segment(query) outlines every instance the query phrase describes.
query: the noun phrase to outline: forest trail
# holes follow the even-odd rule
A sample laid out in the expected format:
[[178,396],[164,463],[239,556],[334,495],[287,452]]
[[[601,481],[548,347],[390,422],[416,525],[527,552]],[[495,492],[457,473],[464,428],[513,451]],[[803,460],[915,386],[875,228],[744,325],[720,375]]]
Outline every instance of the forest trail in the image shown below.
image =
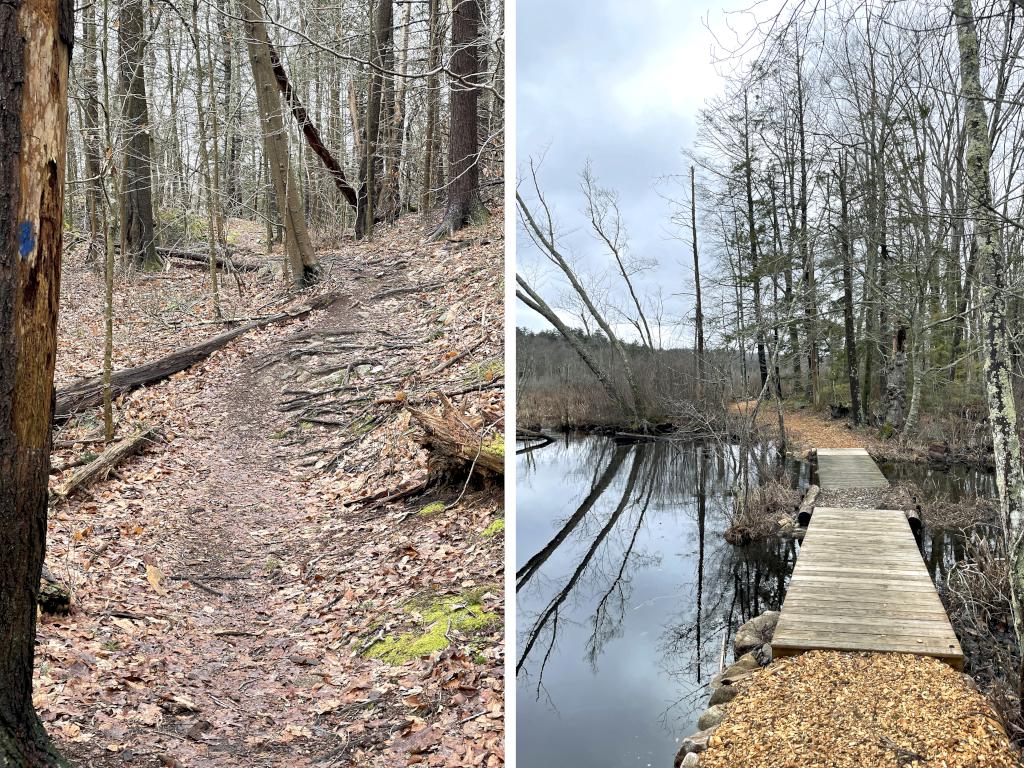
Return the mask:
[[[321,290],[340,292],[339,300],[305,319],[248,333],[188,372],[122,398],[121,421],[158,425],[164,441],[51,512],[49,567],[74,588],[76,606],[68,617],[45,617],[40,632],[35,705],[76,766],[293,766],[396,765],[414,759],[429,765],[499,765],[502,753],[502,538],[500,488],[442,489],[402,502],[377,506],[351,502],[417,487],[425,476],[426,454],[415,442],[404,402],[429,397],[428,389],[461,392],[452,398],[498,431],[503,400],[501,360],[501,218],[453,245],[420,246],[404,231],[379,234],[377,242],[324,259],[330,275]],[[407,636],[430,635],[437,603],[449,611],[442,641],[407,658],[371,659]],[[70,443],[94,424],[90,415],[58,437]],[[324,377],[344,377],[337,387],[321,387]]]
[[[818,447],[841,448],[862,448],[871,450],[875,442],[863,430],[849,427],[845,421],[831,419],[822,413],[807,407],[795,409],[787,405],[784,409],[784,418],[787,437],[799,451],[807,451]],[[777,415],[774,403],[762,402],[758,415],[758,424],[770,429],[777,429]],[[755,404],[753,400],[734,402],[733,407],[734,412],[748,414]]]

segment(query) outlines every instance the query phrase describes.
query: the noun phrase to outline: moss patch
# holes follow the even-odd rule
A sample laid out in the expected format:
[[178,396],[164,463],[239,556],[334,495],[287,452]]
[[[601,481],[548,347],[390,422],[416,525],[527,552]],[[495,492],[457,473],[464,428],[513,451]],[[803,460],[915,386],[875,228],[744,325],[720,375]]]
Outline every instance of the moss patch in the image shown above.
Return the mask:
[[482,451],[491,455],[504,459],[504,437],[500,432],[482,445]]
[[497,613],[484,611],[479,601],[483,592],[479,590],[437,600],[413,601],[405,606],[404,611],[416,624],[416,629],[405,633],[386,636],[369,646],[362,654],[370,658],[376,658],[393,665],[400,665],[412,660],[441,651],[450,645],[449,636],[456,632],[465,635],[481,634],[501,622]]
[[420,509],[418,514],[423,517],[430,517],[444,511],[446,507],[443,502],[437,501],[426,505]]
[[505,522],[504,518],[499,518],[486,527],[482,533],[483,537],[493,537],[504,533],[505,527]]

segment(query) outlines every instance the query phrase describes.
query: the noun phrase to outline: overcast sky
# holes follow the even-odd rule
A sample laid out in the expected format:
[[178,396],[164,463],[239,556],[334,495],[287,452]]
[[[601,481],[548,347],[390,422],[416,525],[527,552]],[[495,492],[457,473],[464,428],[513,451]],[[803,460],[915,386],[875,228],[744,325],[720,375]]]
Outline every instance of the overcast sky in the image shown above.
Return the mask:
[[[726,33],[724,10],[750,7],[750,1],[722,0],[711,6],[707,0],[647,0],[641,3],[624,0],[519,0],[517,7],[517,163],[522,173],[531,158],[544,157],[540,176],[545,195],[554,206],[562,233],[584,272],[613,264],[586,230],[583,199],[579,190],[579,172],[589,157],[602,185],[618,190],[633,254],[658,261],[658,268],[643,279],[648,293],[663,288],[666,313],[678,316],[691,312],[692,259],[687,244],[671,238],[670,205],[660,194],[655,182],[661,177],[688,174],[688,163],[680,152],[693,144],[697,111],[722,87],[711,56],[716,43],[706,23],[721,37]],[[518,237],[517,267],[549,301],[555,301],[560,291],[550,267],[544,265],[521,232]],[[537,330],[549,327],[542,318],[517,301],[517,324]],[[680,195],[680,190],[665,186],[660,193]],[[675,346],[681,342],[665,338],[666,345]]]

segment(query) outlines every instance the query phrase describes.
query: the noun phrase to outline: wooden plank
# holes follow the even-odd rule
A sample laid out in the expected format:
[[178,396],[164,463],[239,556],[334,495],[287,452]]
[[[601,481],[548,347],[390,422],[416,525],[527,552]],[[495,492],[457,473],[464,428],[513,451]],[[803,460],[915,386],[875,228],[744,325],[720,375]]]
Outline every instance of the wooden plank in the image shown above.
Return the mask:
[[888,482],[866,450],[862,449],[817,449],[817,458],[819,485],[823,489],[835,489],[859,487],[888,487]]
[[[963,662],[962,650],[918,550],[903,511],[820,508],[815,510],[799,554],[771,647],[780,657],[813,649],[857,651],[903,652],[938,657],[959,668]],[[839,454],[840,459],[871,460],[865,455]],[[829,456],[819,451],[819,462]]]

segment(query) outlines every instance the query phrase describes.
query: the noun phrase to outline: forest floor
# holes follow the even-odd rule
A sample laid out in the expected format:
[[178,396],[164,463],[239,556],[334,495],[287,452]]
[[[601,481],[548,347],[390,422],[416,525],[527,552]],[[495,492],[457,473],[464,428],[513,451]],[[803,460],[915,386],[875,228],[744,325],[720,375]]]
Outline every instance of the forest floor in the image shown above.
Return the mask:
[[[503,431],[503,220],[497,215],[486,225],[440,245],[421,242],[427,226],[416,216],[378,232],[373,241],[319,254],[327,274],[312,294],[338,293],[336,302],[303,318],[246,333],[198,365],[156,385],[121,396],[116,404],[119,439],[146,425],[156,427],[160,438],[105,479],[50,507],[47,565],[74,592],[73,609],[68,616],[43,616],[39,630],[35,703],[48,729],[75,766],[187,767],[397,765],[496,766],[503,763],[503,500],[501,483],[456,482],[398,499],[389,496],[419,489],[427,477],[427,459],[406,405],[431,409],[444,392],[478,432],[500,437]],[[213,317],[206,272],[175,267],[161,274],[124,276],[116,295],[115,370],[149,360],[225,330]],[[102,358],[102,280],[74,252],[65,257],[56,386],[98,373]],[[223,279],[223,311],[228,318],[260,316],[309,302],[310,295],[291,295],[270,269]],[[56,432],[54,462],[59,467],[86,461],[103,448],[96,443],[99,409],[83,413]],[[53,487],[66,479],[68,470],[51,475]]]
[[[831,419],[825,414],[807,407],[796,408],[786,405],[784,409],[784,421],[787,438],[795,452],[804,453],[817,447],[840,448],[864,448],[870,451],[879,441],[870,435],[868,429],[863,427],[855,427],[844,421]],[[763,402],[757,415],[757,422],[759,426],[769,431],[778,429],[777,413],[774,402]],[[733,408],[734,412],[747,415],[755,405],[755,400],[735,402]]]

